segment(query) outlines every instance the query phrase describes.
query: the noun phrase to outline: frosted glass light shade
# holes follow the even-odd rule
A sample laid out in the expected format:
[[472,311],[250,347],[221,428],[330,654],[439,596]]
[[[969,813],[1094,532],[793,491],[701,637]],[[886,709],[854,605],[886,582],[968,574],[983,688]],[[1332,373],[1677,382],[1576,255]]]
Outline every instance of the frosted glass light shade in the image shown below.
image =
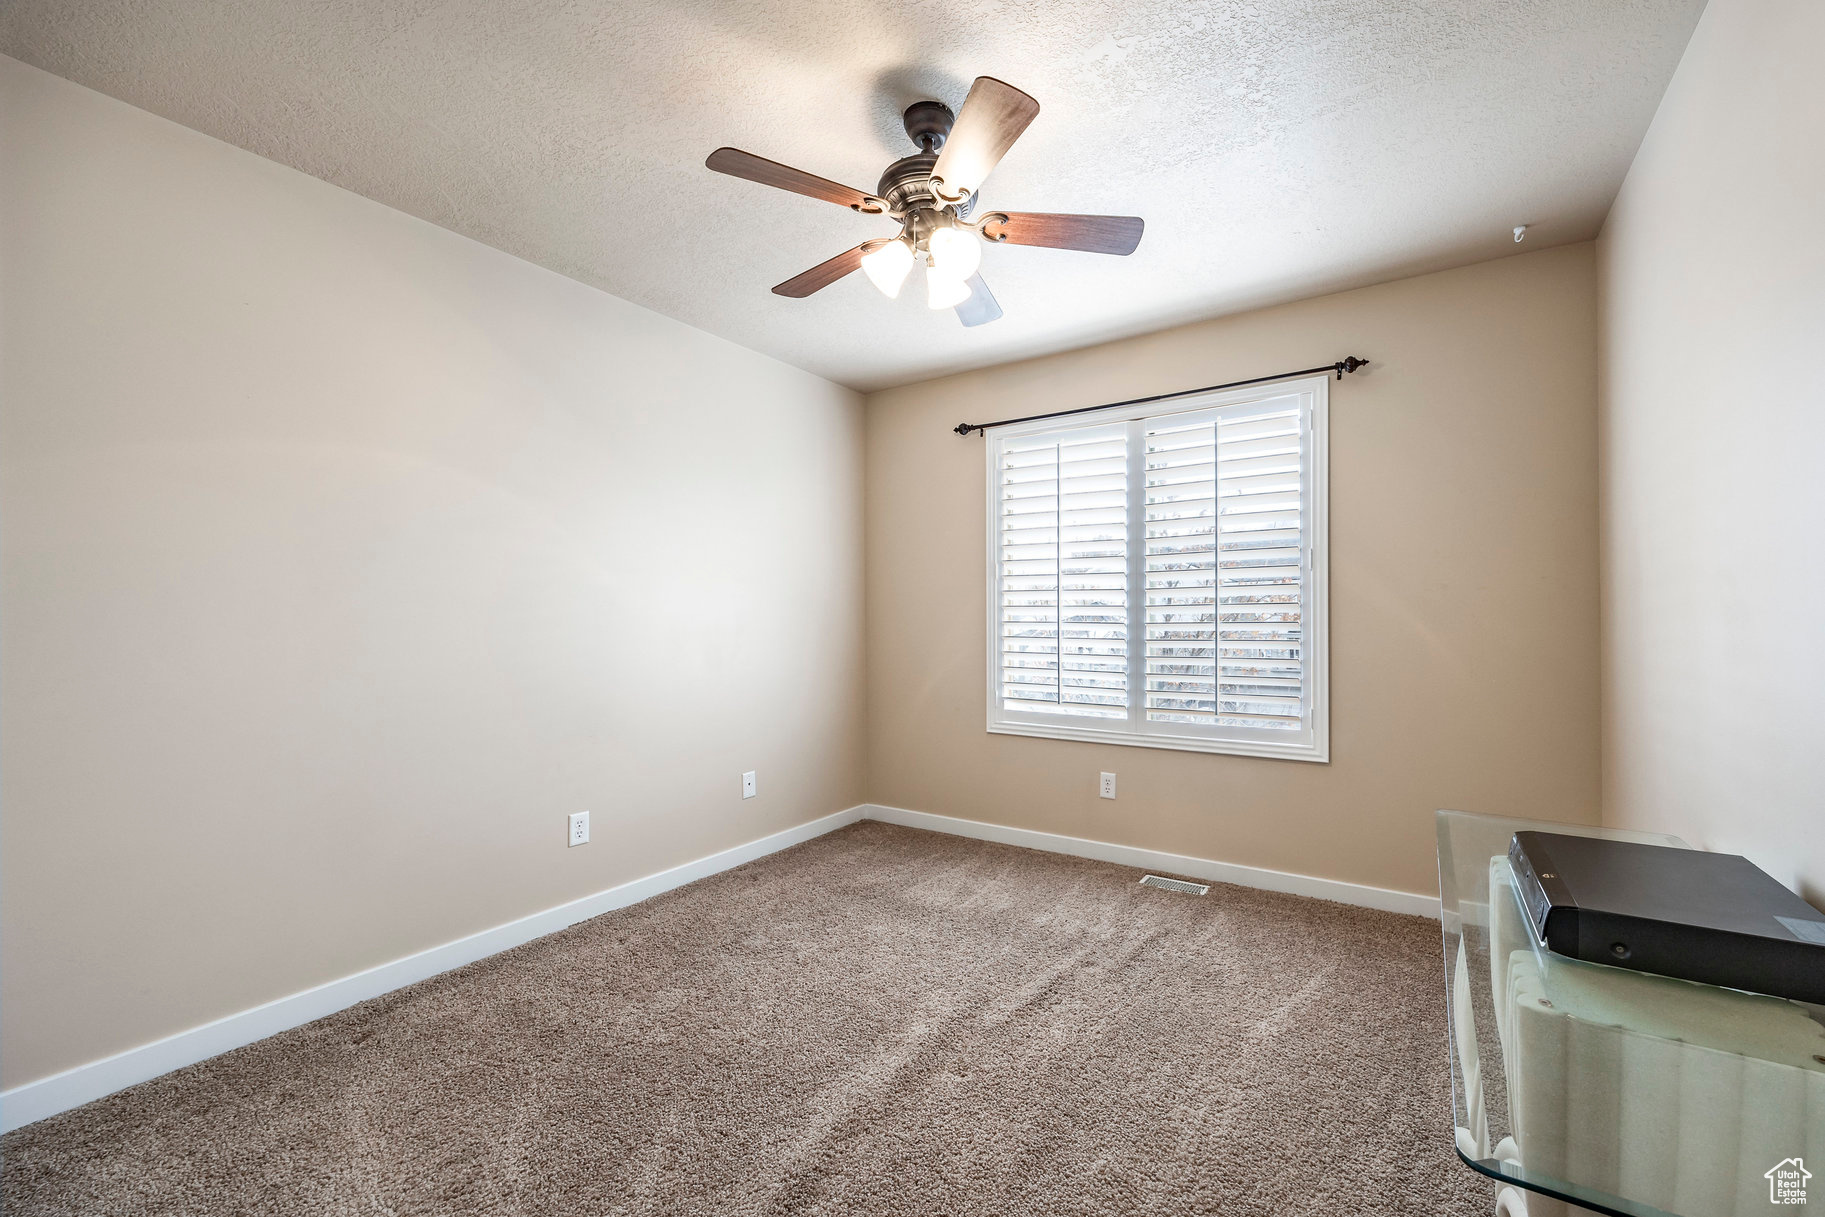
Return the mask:
[[904,241],[895,239],[861,258],[861,267],[872,283],[889,298],[896,298],[913,265],[914,257],[912,251]]
[[979,240],[967,230],[947,226],[934,231],[929,240],[929,246],[934,265],[940,274],[959,280],[968,279],[980,267],[981,251]]
[[935,310],[954,307],[970,297],[971,289],[965,279],[954,277],[935,267],[927,271],[928,297],[929,307]]

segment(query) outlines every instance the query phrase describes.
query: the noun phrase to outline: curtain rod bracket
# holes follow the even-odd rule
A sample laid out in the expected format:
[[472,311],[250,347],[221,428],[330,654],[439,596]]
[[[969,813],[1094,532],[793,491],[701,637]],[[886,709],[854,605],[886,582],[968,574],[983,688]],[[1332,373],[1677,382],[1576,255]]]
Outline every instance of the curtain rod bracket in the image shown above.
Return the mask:
[[1369,364],[1369,359],[1350,356],[1333,364],[1284,373],[1094,406],[1090,406],[980,424],[960,423],[953,429],[956,434],[966,437],[972,430],[984,434],[990,428],[1139,404],[1143,404],[1209,392],[1314,374],[1334,372],[1339,382],[1346,373],[1352,373]]

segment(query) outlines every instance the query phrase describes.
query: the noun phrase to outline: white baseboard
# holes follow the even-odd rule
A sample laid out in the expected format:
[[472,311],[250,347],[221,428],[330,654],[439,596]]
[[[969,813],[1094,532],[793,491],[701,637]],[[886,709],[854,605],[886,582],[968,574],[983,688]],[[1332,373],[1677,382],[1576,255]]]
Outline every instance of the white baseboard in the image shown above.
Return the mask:
[[854,807],[764,837],[264,1004],[64,1072],[0,1092],[0,1132],[15,1129],[152,1078],[323,1017],[364,1001],[554,932],[609,911],[624,907],[854,823],[863,816],[864,807]]
[[1085,858],[1159,872],[1322,899],[1380,910],[1439,919],[1440,903],[1435,896],[1374,887],[1085,839],[868,803],[861,808],[862,818]]
[[321,985],[0,1093],[0,1131],[10,1131],[163,1074],[309,1022],[402,987],[803,842],[864,818],[1180,875],[1434,918],[1440,916],[1437,898],[1427,896],[867,803]]

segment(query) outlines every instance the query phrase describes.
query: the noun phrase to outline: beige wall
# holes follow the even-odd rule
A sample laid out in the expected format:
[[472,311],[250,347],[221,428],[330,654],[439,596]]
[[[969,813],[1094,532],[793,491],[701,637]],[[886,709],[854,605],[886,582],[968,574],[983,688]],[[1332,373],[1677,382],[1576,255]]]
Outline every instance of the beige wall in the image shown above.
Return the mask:
[[1615,824],[1675,832],[1697,845],[1744,854],[1825,908],[1825,388],[1825,91],[1820,85],[1825,9],[1817,0],[1712,3],[1698,25],[1600,238],[1605,694],[1605,817]]
[[[1597,594],[1593,247],[1586,242],[874,394],[868,401],[869,784],[873,802],[1410,891],[1436,891],[1431,812],[1442,807],[1594,822],[1598,806]],[[1232,757],[987,734],[985,724],[984,441],[952,434],[951,426],[1180,389],[1339,359],[1349,353],[1372,358],[1373,366],[1333,386],[1331,410],[1332,763]],[[1096,798],[1100,770],[1118,773],[1119,799]]]
[[[4,1085],[14,1085],[861,802],[861,399],[827,382],[9,60],[0,60],[4,290],[3,541]],[[593,811],[593,842],[565,849],[566,814]],[[740,800],[739,772],[758,769],[760,797]]]

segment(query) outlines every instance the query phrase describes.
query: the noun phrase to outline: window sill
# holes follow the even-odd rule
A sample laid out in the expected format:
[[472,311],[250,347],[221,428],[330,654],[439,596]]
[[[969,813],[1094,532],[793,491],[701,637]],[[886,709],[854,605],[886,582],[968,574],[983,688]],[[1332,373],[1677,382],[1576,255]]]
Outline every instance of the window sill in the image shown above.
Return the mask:
[[1317,745],[1294,745],[1260,741],[1143,735],[1124,731],[1022,722],[993,721],[988,724],[988,733],[1160,749],[1323,763],[1329,763],[1328,742],[1321,740]]

